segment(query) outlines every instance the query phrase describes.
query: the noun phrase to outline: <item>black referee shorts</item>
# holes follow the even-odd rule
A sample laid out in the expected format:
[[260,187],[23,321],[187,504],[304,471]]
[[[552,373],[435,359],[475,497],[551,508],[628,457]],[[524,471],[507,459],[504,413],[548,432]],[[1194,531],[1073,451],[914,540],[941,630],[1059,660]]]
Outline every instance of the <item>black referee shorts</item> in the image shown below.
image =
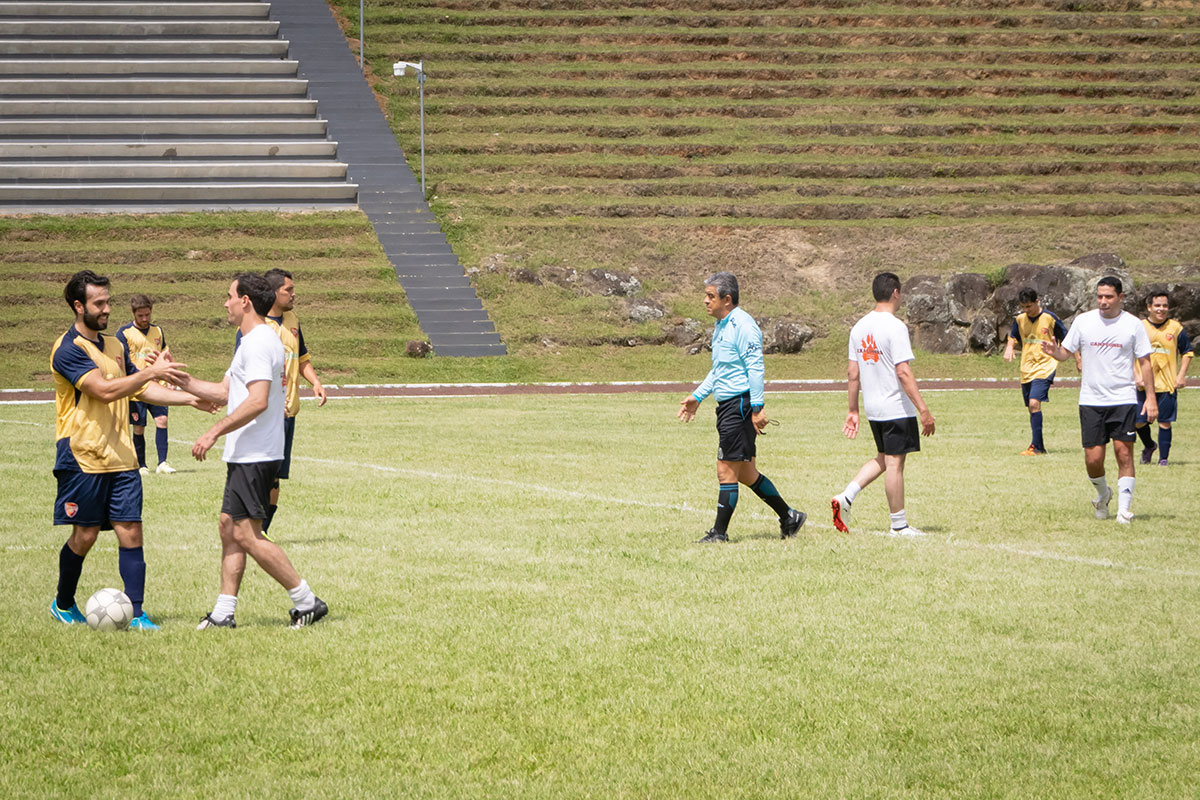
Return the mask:
[[227,475],[221,513],[228,514],[235,520],[246,519],[255,519],[262,520],[266,518],[271,489],[277,477],[281,461],[237,463],[227,463]]
[[721,461],[752,461],[756,456],[756,441],[757,431],[753,424],[749,392],[738,396],[719,401],[716,412],[719,441],[717,459]]

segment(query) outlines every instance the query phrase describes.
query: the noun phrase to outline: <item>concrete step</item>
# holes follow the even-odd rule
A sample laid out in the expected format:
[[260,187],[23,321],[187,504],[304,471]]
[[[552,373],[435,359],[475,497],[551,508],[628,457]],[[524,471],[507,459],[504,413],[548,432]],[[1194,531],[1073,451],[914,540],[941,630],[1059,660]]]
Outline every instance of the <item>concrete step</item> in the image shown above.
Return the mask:
[[84,97],[174,97],[197,96],[211,97],[234,96],[290,97],[303,96],[307,93],[308,80],[285,78],[145,78],[141,77],[113,78],[0,78],[0,97],[36,96],[49,98],[59,96]]
[[298,61],[266,58],[181,59],[30,59],[0,59],[0,76],[23,76],[84,75],[92,77],[111,75],[270,75],[284,77],[295,77],[298,67]]
[[39,141],[16,142],[0,139],[0,159],[75,159],[124,158],[143,159],[168,158],[172,159],[209,158],[336,158],[337,142],[328,141],[174,141],[100,142]]
[[0,203],[74,203],[235,202],[312,201],[353,203],[357,192],[357,185],[341,182],[313,182],[267,183],[246,181],[242,182],[191,184],[179,182],[100,183],[88,184],[0,184]]
[[11,100],[0,99],[0,117],[31,116],[175,117],[182,116],[278,116],[287,115],[312,117],[317,111],[317,101],[302,99],[231,99],[227,100],[197,99],[170,99],[150,100],[128,99],[79,100],[57,99],[33,99]]
[[179,17],[192,18],[209,17],[267,19],[271,4],[254,2],[179,2],[163,3],[95,2],[0,2],[0,17],[50,18],[63,17],[81,18],[92,17],[131,17],[164,18]]
[[427,297],[423,296],[416,302],[410,295],[410,302],[414,307],[422,311],[426,309],[435,310],[469,310],[482,309],[479,299],[460,299],[452,297],[442,298]]
[[333,161],[273,161],[204,162],[170,161],[115,161],[106,163],[72,162],[9,162],[0,166],[0,184],[10,184],[16,181],[149,181],[172,180],[279,180],[308,181],[345,179],[346,164]]
[[287,57],[289,41],[277,39],[245,39],[159,40],[137,38],[87,39],[75,34],[70,37],[55,40],[37,39],[7,39],[0,42],[0,52],[6,57],[30,56],[38,58],[53,56],[146,57],[194,56],[213,57]]
[[38,119],[13,120],[0,118],[0,137],[66,138],[73,141],[101,137],[122,137],[128,139],[141,139],[159,137],[177,137],[195,139],[202,137],[235,138],[301,136],[325,139],[328,121],[316,119],[257,119],[253,118],[196,120],[146,119],[69,119],[58,117],[46,117]]
[[280,23],[270,20],[256,21],[228,20],[191,20],[169,21],[132,19],[119,21],[105,20],[78,20],[0,19],[0,38],[39,37],[88,38],[105,36],[120,37],[193,37],[216,38],[245,37],[276,37]]
[[465,331],[469,328],[473,332],[478,332],[479,334],[496,333],[494,326],[490,320],[482,320],[475,322],[474,327],[467,323],[458,320],[448,321],[441,321],[420,319],[420,328],[428,335],[439,334],[452,334]]

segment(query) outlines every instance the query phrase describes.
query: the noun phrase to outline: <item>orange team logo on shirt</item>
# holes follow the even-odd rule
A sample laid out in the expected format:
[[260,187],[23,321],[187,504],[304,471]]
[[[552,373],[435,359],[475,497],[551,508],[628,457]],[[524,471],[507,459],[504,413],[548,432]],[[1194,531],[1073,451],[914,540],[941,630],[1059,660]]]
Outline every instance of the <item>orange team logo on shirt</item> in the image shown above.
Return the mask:
[[878,348],[872,334],[868,334],[862,341],[859,351],[864,362],[870,361],[879,362],[880,357]]
[[68,502],[64,504],[64,510],[66,514],[69,518],[74,518],[78,511],[78,505],[72,502]]

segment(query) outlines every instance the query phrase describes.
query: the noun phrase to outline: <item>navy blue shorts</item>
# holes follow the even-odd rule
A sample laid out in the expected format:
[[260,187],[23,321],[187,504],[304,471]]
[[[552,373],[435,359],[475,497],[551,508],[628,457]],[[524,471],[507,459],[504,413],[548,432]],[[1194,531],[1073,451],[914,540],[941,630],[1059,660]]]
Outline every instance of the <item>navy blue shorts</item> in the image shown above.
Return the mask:
[[76,469],[59,469],[54,471],[59,486],[54,508],[54,525],[98,526],[104,530],[112,530],[112,522],[141,522],[143,494],[141,477],[137,469],[111,473],[85,473]]
[[1021,384],[1021,389],[1024,403],[1027,407],[1031,399],[1037,400],[1044,403],[1049,401],[1049,390],[1054,381],[1054,373],[1049,378],[1043,379],[1035,379],[1028,383]]
[[147,426],[151,418],[164,417],[168,415],[168,407],[150,404],[138,401],[130,401],[129,406],[129,421],[131,426]]
[[290,464],[295,427],[295,417],[285,417],[284,424],[284,456],[279,469],[277,479],[288,479],[290,471]]
[[752,461],[756,455],[756,441],[757,431],[753,424],[749,392],[745,394],[719,401],[716,413],[716,424],[719,437],[719,445],[717,459],[721,461]]
[[[1168,393],[1164,392],[1155,392],[1158,405],[1158,422],[1175,423],[1177,416],[1177,392]],[[1138,412],[1136,422],[1138,426],[1146,425],[1147,420],[1142,411],[1146,397],[1145,390],[1137,390],[1137,408]]]

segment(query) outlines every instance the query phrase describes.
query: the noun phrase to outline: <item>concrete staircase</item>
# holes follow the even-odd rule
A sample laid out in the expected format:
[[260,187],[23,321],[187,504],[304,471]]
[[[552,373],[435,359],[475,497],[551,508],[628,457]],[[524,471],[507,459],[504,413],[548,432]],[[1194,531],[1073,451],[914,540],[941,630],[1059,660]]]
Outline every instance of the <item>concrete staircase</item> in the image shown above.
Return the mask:
[[125,2],[117,0],[78,2],[27,2],[0,0],[0,211],[183,210],[206,208],[322,208],[354,206],[357,192],[318,112],[318,102],[308,97],[308,81],[297,78],[298,62],[287,59],[289,42],[278,37],[280,23],[270,19],[270,3],[227,0],[193,0],[189,2]]

